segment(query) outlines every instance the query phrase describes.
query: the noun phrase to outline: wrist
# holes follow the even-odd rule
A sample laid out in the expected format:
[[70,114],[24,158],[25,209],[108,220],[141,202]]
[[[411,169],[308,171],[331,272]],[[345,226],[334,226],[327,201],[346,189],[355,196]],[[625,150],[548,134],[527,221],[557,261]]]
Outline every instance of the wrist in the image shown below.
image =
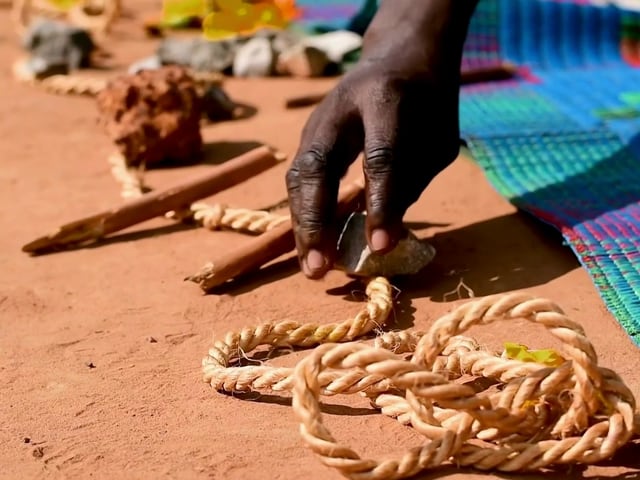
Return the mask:
[[399,56],[414,64],[418,62],[429,69],[454,69],[459,71],[462,53],[471,17],[479,0],[382,0],[379,8],[364,37],[362,56],[364,60],[368,58],[395,57]]

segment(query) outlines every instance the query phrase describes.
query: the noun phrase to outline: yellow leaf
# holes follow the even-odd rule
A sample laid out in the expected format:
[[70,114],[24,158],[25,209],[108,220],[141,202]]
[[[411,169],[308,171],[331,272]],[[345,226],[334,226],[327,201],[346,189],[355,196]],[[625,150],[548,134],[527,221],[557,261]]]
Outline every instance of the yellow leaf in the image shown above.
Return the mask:
[[505,354],[507,358],[520,361],[538,363],[551,367],[557,367],[566,361],[562,356],[552,349],[536,350],[529,350],[527,346],[515,343],[507,342],[504,344],[505,348]]
[[80,2],[80,0],[48,0],[48,4],[49,3],[60,10],[64,11],[68,10]]

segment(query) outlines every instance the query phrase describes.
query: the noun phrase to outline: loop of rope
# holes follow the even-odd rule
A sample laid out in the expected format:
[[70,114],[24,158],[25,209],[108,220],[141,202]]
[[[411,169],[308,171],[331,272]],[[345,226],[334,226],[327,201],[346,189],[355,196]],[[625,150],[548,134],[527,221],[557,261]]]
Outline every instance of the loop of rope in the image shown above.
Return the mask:
[[[342,342],[354,340],[384,326],[393,306],[392,287],[386,279],[379,277],[369,281],[365,290],[370,301],[354,318],[342,322],[323,325],[306,324],[290,321],[264,324],[254,328],[245,328],[240,333],[230,332],[214,343],[203,362],[204,380],[216,389],[231,392],[241,392],[259,389],[270,389],[276,391],[290,390],[293,368],[277,368],[262,366],[230,367],[246,354],[260,346],[281,347],[310,347],[329,342]],[[321,378],[324,394],[352,393],[363,389],[386,390],[389,385],[379,386],[384,379],[379,375],[339,375],[329,372]]]
[[224,204],[193,203],[189,209],[183,212],[169,212],[166,217],[178,220],[188,220],[196,222],[199,225],[210,230],[227,229],[252,233],[263,233],[276,227],[284,222],[288,221],[289,217],[285,215],[278,215],[265,211],[229,207]]
[[[109,85],[109,79],[85,74],[80,75],[70,74],[55,74],[40,79],[36,78],[29,68],[26,59],[19,59],[13,63],[12,68],[14,79],[21,83],[38,87],[49,93],[60,95],[82,95],[94,97]],[[197,89],[202,91],[208,87],[222,84],[222,75],[216,72],[202,72],[189,70],[189,74],[193,80]]]
[[[640,434],[640,419],[633,394],[616,373],[598,365],[596,353],[580,325],[570,320],[558,306],[549,301],[519,293],[485,297],[463,304],[435,322],[427,332],[382,332],[393,306],[392,287],[386,279],[379,277],[367,282],[368,305],[352,320],[321,326],[291,322],[269,323],[227,334],[217,340],[202,363],[205,382],[221,392],[292,391],[293,409],[299,422],[302,439],[325,465],[336,469],[347,478],[361,480],[401,479],[448,463],[480,469],[510,472],[542,469],[553,465],[577,463],[591,464],[609,458],[621,447]],[[319,395],[355,394],[365,395],[379,412],[413,428],[427,439],[424,443],[391,460],[362,459],[354,450],[337,442],[323,423]],[[476,341],[463,335],[472,326],[522,319],[543,326],[562,343],[563,363],[555,367],[501,357],[480,349]],[[294,368],[238,364],[259,346],[316,348]],[[374,330],[379,333],[371,346],[356,339]],[[490,382],[490,388],[469,385],[469,376]]]

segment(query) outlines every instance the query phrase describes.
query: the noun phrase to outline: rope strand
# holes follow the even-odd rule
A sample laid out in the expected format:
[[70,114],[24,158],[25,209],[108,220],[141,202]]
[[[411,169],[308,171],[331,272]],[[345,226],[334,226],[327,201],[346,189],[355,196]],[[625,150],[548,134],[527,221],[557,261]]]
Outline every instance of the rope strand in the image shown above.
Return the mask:
[[[226,334],[217,340],[202,363],[205,381],[220,392],[292,391],[294,413],[299,422],[302,439],[324,464],[353,480],[401,479],[448,464],[508,472],[532,471],[563,464],[592,464],[609,458],[634,437],[640,437],[640,417],[633,394],[616,373],[598,365],[596,353],[580,325],[569,319],[559,307],[550,301],[518,293],[480,298],[463,304],[435,322],[427,332],[379,332],[386,326],[393,304],[393,290],[386,278],[378,277],[367,281],[367,305],[351,320],[327,325],[303,324],[289,321],[265,324]],[[381,413],[413,428],[426,438],[426,442],[391,460],[362,459],[354,450],[337,442],[323,423],[319,395],[364,394]],[[562,342],[563,364],[555,366],[510,359],[481,350],[476,341],[463,335],[470,327],[511,320],[525,320],[543,327]],[[237,366],[238,362],[260,346],[279,347],[283,346],[316,348],[294,368],[259,365]],[[490,379],[495,386],[478,392],[472,386],[455,381],[466,375]],[[370,345],[358,339],[374,331],[380,333]]]

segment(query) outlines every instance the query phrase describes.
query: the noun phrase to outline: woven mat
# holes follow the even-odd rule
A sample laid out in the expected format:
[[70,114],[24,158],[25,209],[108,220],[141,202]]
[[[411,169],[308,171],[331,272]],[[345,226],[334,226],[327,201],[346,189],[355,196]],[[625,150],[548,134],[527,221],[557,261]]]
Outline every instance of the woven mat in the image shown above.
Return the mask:
[[635,52],[640,24],[638,13],[620,11],[617,7],[597,7],[582,2],[531,0],[480,0],[493,6],[494,22],[485,22],[486,36],[498,38],[498,56],[527,67],[527,74],[518,80],[464,88],[461,97],[461,127],[474,155],[495,188],[515,205],[559,229],[588,272],[609,309],[634,342],[640,346],[640,185],[636,179],[640,174],[640,72],[633,66],[635,53],[622,55],[621,52]]

